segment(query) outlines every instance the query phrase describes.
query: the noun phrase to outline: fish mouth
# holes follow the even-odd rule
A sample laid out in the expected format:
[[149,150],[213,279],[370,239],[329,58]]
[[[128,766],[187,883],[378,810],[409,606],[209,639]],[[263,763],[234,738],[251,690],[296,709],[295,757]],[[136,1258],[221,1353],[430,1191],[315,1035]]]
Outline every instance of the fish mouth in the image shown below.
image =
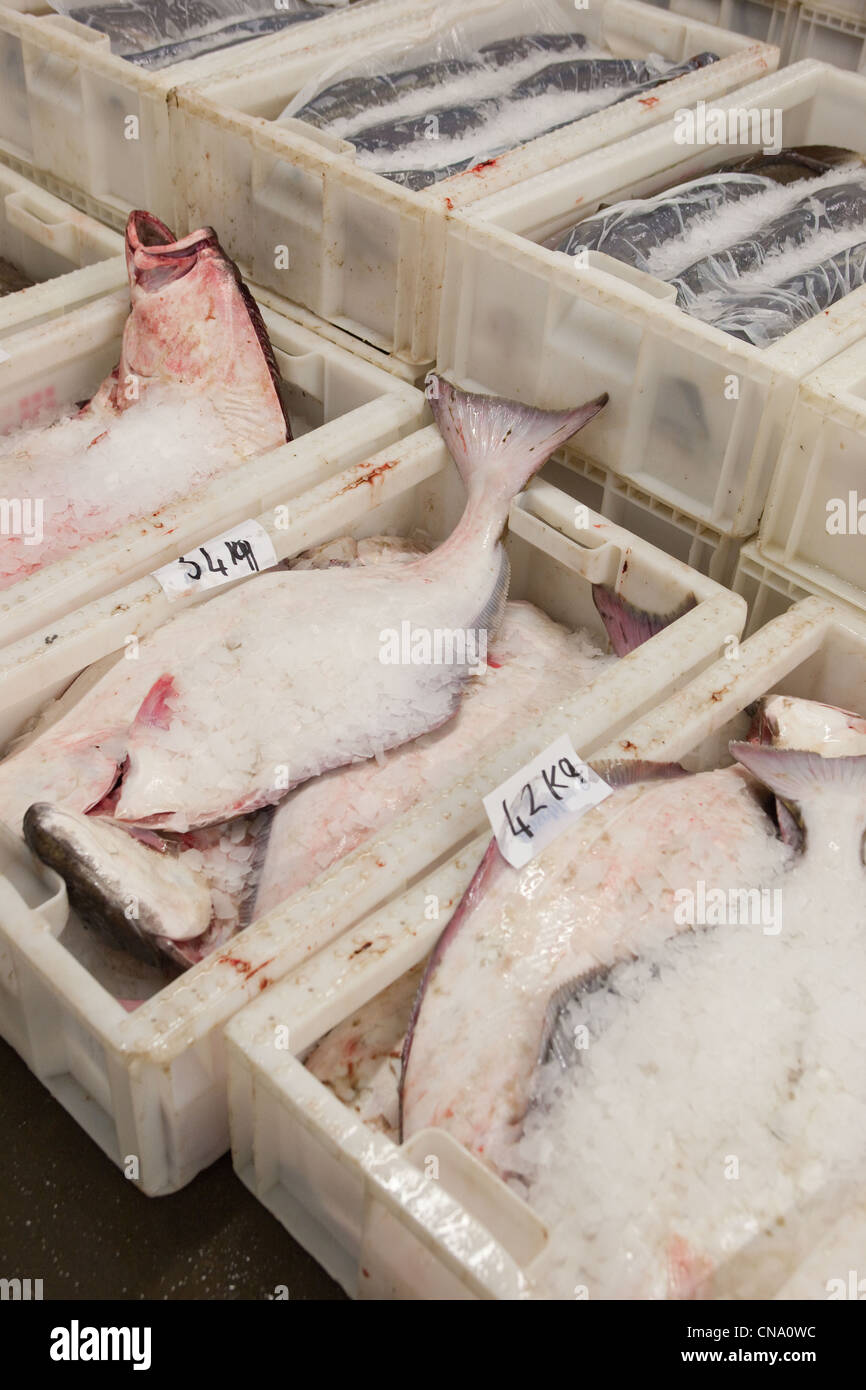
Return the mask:
[[126,230],[126,255],[131,284],[147,293],[154,293],[187,275],[196,265],[202,252],[219,247],[215,231],[209,227],[201,228],[178,240],[170,229],[156,216],[144,210],[136,210],[130,213]]

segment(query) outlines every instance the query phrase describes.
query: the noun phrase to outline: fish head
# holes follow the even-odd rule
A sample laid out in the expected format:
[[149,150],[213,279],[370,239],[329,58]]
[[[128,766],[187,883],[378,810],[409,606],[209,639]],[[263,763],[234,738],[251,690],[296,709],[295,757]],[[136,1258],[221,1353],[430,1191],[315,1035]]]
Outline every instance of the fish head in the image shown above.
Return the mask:
[[208,406],[223,415],[250,454],[276,446],[291,437],[279,395],[279,375],[270,341],[258,308],[233,261],[225,254],[212,227],[202,227],[177,241],[169,228],[151,213],[139,210],[130,213],[126,231],[126,257],[132,309],[124,329],[122,355],[112,404],[121,411],[140,397],[141,390],[155,383],[208,395]]
[[748,740],[783,748],[808,749],[826,756],[866,754],[866,718],[857,713],[824,703],[801,698],[773,694],[763,698],[756,706]]
[[750,741],[730,743],[730,754],[747,770],[774,793],[784,813],[779,817],[784,839],[786,823],[791,829],[791,818],[805,833],[805,850],[813,864],[824,867],[829,874],[862,875],[866,829],[866,718],[854,712],[810,700],[774,695],[762,700],[753,719]]

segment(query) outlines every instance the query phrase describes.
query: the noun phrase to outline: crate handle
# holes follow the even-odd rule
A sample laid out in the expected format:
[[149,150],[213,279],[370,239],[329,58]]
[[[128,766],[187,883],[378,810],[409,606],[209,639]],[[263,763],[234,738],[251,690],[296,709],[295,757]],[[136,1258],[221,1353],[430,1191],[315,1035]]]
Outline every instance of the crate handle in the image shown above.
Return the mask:
[[4,202],[6,219],[9,225],[33,240],[68,260],[78,264],[80,260],[80,244],[79,227],[73,221],[53,219],[50,208],[40,204],[39,198],[29,190],[19,190],[6,195]]
[[4,825],[0,825],[0,916],[8,905],[17,917],[22,913],[35,913],[41,918],[55,937],[63,931],[69,914],[69,907],[65,882],[57,872],[40,863],[19,837],[15,835]]
[[[614,585],[618,576],[622,559],[620,548],[608,538],[602,539],[590,528],[581,528],[572,522],[566,513],[554,521],[546,517],[540,517],[535,510],[533,487],[528,492],[515,499],[511,504],[508,526],[511,533],[521,537],[561,563],[574,573],[593,584]],[[575,533],[570,537],[562,528],[566,526]]]

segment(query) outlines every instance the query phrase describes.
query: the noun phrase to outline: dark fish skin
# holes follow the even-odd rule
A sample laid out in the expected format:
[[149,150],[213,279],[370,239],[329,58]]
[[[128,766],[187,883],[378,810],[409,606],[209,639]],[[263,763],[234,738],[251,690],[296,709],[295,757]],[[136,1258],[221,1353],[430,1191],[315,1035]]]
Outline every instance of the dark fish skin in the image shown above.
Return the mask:
[[[661,74],[644,62],[615,59],[581,59],[548,66],[542,72],[515,85],[500,97],[485,99],[470,107],[466,105],[420,114],[405,121],[390,121],[356,132],[347,138],[359,149],[381,153],[420,141],[427,133],[429,117],[435,113],[439,135],[458,136],[482,127],[486,118],[494,116],[503,103],[516,102],[558,91],[572,92],[605,91],[633,81],[633,88],[609,104],[614,105],[718,60],[716,54],[704,53]],[[377,170],[380,176],[418,191],[473,166],[478,161],[476,154],[466,160],[432,169]],[[573,118],[565,117],[527,138],[535,139],[571,124]],[[535,91],[525,87],[555,70],[556,76],[546,79],[552,84]],[[490,151],[493,156],[503,152],[503,146]],[[567,70],[575,70],[571,78],[563,76]],[[584,110],[582,118],[593,113]],[[626,76],[630,72],[635,74],[633,79]]]
[[351,143],[358,149],[372,153],[391,152],[405,145],[414,144],[424,139],[431,119],[435,119],[438,137],[446,139],[458,138],[484,126],[489,111],[493,111],[499,105],[497,101],[450,107],[434,115],[423,113],[401,119],[388,121],[368,128],[351,136]]
[[718,165],[678,198],[676,186],[670,190],[670,199],[651,209],[639,209],[630,214],[613,205],[604,216],[595,215],[566,229],[553,248],[571,256],[581,249],[599,250],[627,264],[640,268],[645,266],[647,253],[676,238],[697,218],[710,215],[718,208],[768,190],[775,184],[787,184],[810,176],[824,176],[835,167],[862,158],[847,150],[820,146],[784,149],[777,154],[758,153]]
[[106,936],[114,946],[146,962],[174,974],[184,967],[183,963],[171,957],[155,931],[156,923],[150,920],[146,905],[142,905],[137,922],[126,916],[125,907],[98,875],[91,874],[82,862],[75,842],[51,825],[48,813],[54,813],[54,806],[36,803],[25,814],[23,825],[24,838],[28,846],[41,861],[58,872],[66,884],[69,903],[85,924]]
[[585,35],[578,32],[565,34],[555,33],[536,33],[492,42],[479,49],[479,53],[499,66],[523,61],[534,52],[566,52],[572,49],[581,50],[587,46],[588,41]]
[[152,70],[245,43],[258,37],[281,31],[289,26],[316,18],[318,14],[313,10],[306,12],[294,13],[280,12],[270,16],[259,16],[242,21],[210,34],[194,35],[186,39],[160,45],[141,53],[137,51],[122,53],[121,57],[137,66]]
[[337,120],[353,119],[399,98],[407,92],[422,88],[431,88],[431,100],[436,89],[452,79],[485,70],[484,64],[472,59],[449,59],[430,63],[395,73],[366,77],[352,77],[341,80],[327,88],[295,113],[295,118],[322,128]]
[[791,209],[773,220],[747,238],[713,255],[703,258],[682,272],[670,282],[677,290],[677,301],[681,306],[689,304],[692,297],[711,290],[728,290],[735,287],[737,277],[761,266],[768,255],[783,248],[802,247],[821,232],[840,230],[845,227],[866,226],[866,184],[846,183],[808,195]]
[[564,52],[583,49],[588,41],[582,33],[566,34],[532,34],[498,41],[480,48],[477,58],[454,58],[438,60],[395,72],[366,77],[349,77],[330,85],[296,113],[297,118],[321,128],[333,121],[352,119],[417,89],[430,88],[432,97],[437,88],[456,78],[486,71],[491,67],[502,68],[522,62],[534,52]]
[[772,181],[759,175],[746,175],[721,179],[714,173],[695,184],[679,197],[674,196],[650,209],[639,209],[631,214],[622,213],[616,205],[603,217],[594,217],[569,229],[556,244],[556,249],[572,256],[580,249],[597,250],[629,265],[643,269],[650,252],[680,236],[693,222],[725,206],[768,191],[772,186]]
[[852,291],[866,284],[866,240],[835,255],[775,286],[740,299],[713,320],[713,326],[735,337],[758,346],[767,346],[839,301]]

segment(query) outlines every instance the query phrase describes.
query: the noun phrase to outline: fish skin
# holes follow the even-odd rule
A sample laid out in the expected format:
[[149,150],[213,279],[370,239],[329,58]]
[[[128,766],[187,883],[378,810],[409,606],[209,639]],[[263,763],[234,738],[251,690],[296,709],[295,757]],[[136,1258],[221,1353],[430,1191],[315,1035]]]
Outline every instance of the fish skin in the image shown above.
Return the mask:
[[[626,59],[580,58],[550,65],[512,85],[507,91],[471,103],[463,103],[435,109],[439,137],[453,139],[474,131],[483,132],[486,124],[508,103],[517,104],[553,93],[603,92],[626,87],[625,91],[612,102],[601,101],[596,109],[617,104],[718,60],[715,54],[706,53],[660,72],[654,63]],[[375,158],[422,141],[426,135],[430,111],[399,118],[392,118],[344,135],[360,151]],[[418,191],[478,163],[477,152],[465,160],[454,161],[434,169],[415,169],[393,170],[371,165],[379,175]],[[572,124],[574,117],[566,117],[526,136],[523,143]],[[489,153],[495,157],[514,145],[497,143],[494,138]],[[593,113],[584,110],[583,117]]]
[[[285,441],[291,435],[278,394],[276,364],[258,308],[209,227],[179,240],[152,214],[136,210],[128,219],[125,245],[132,308],[124,326],[120,362],[79,413],[44,428],[19,432],[0,442],[0,492],[44,498],[43,540],[35,547],[19,536],[0,537],[0,589],[133,520],[201,487],[204,482]],[[148,488],[156,414],[170,435],[192,410],[201,433],[200,455],[178,461],[178,470],[163,496],[160,484]],[[111,443],[120,438],[129,450],[122,477],[106,479],[105,456],[116,462]]]
[[129,832],[105,817],[89,817],[45,803],[36,803],[29,808],[23,822],[24,839],[32,851],[65,879],[71,905],[85,921],[138,958],[161,965],[182,922],[184,934],[192,939],[205,933],[211,920],[210,894],[176,857],[166,856],[160,866],[160,904],[166,915],[151,912],[149,886],[152,851],[138,844]]
[[737,277],[762,267],[768,258],[784,249],[805,246],[811,238],[821,233],[866,224],[866,186],[848,182],[807,195],[791,209],[768,223],[751,236],[692,264],[670,281],[677,291],[678,302],[682,307],[701,294],[737,290]]
[[726,203],[735,202],[765,193],[774,185],[772,180],[758,173],[748,174],[727,173],[701,177],[650,199],[630,200],[592,215],[569,229],[557,243],[555,249],[571,256],[582,249],[599,251],[636,268],[646,270],[650,253],[680,234],[699,218],[709,216]]
[[716,328],[734,337],[760,347],[767,346],[838,302],[848,294],[866,283],[866,241],[862,241],[775,285],[759,291],[745,292],[708,321]]
[[324,129],[335,121],[348,121],[394,101],[406,92],[429,88],[431,96],[430,111],[437,109],[434,105],[436,90],[447,85],[450,80],[488,71],[491,66],[504,69],[526,60],[536,53],[579,51],[587,46],[587,38],[581,33],[566,34],[532,34],[494,42],[479,49],[477,56],[443,59],[388,73],[342,79],[326,88],[296,112],[296,118]]
[[[466,1148],[497,1171],[522,1126],[545,1033],[549,1000],[559,989],[662,942],[676,931],[673,893],[683,883],[703,878],[714,882],[735,881],[738,843],[745,834],[774,838],[774,826],[754,795],[754,783],[742,770],[729,768],[682,779],[625,785],[573,825],[519,872],[505,862],[494,841],[431,959],[404,1052],[401,1093],[403,1139],[430,1125],[447,1129]],[[640,860],[624,859],[617,832],[625,820],[638,841]],[[713,860],[693,861],[697,836],[713,847]]]

